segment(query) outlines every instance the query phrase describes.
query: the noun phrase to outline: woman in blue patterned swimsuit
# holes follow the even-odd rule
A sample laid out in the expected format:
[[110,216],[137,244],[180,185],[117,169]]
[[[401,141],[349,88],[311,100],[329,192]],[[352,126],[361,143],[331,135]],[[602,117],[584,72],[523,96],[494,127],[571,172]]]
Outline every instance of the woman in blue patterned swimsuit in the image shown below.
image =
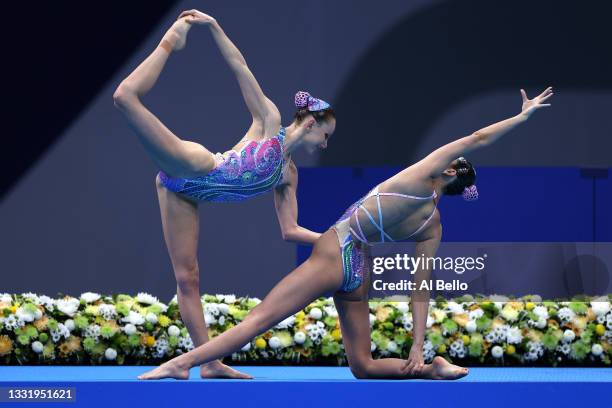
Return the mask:
[[[187,379],[191,367],[228,355],[238,350],[255,337],[305,307],[320,296],[332,293],[338,313],[344,348],[351,371],[358,378],[412,379],[416,378],[449,380],[460,378],[468,374],[468,369],[451,364],[437,355],[430,364],[424,364],[423,349],[429,306],[429,291],[425,289],[411,291],[411,305],[413,320],[412,344],[407,359],[392,358],[372,359],[368,301],[369,279],[369,246],[376,243],[409,239],[416,242],[416,256],[435,257],[442,235],[441,217],[436,205],[443,195],[462,195],[468,202],[479,197],[475,185],[476,174],[472,165],[461,156],[492,143],[528,119],[533,112],[551,104],[543,103],[552,96],[552,88],[548,88],[530,101],[522,89],[523,103],[520,113],[440,147],[421,160],[379,184],[349,208],[332,227],[318,239],[309,258],[279,282],[263,300],[238,324],[205,344],[177,357],[138,377],[145,380],[164,378]],[[428,263],[424,263],[413,272],[415,287],[420,288],[420,282],[428,281],[431,273]]]
[[[297,203],[296,196],[297,170],[289,155],[296,149],[302,147],[310,151],[326,148],[328,138],[335,130],[335,116],[329,104],[304,92],[297,92],[295,99],[297,111],[293,122],[285,128],[281,126],[281,119],[278,109],[264,94],[239,51],[225,34],[215,19],[196,10],[184,11],[164,36],[159,45],[119,86],[114,95],[115,105],[123,112],[149,154],[160,169],[156,181],[164,235],[177,281],[177,296],[182,318],[196,347],[208,340],[200,298],[197,253],[199,223],[197,203],[201,201],[239,201],[273,190],[276,210],[283,238],[292,242],[312,243],[321,235],[297,225]],[[200,144],[178,138],[140,102],[140,98],[154,86],[170,54],[185,47],[188,30],[195,24],[208,26],[219,49],[237,78],[243,97],[252,116],[252,124],[243,138],[230,151],[214,154]],[[248,378],[249,376],[234,370],[216,360],[200,366],[201,377],[219,377]]]

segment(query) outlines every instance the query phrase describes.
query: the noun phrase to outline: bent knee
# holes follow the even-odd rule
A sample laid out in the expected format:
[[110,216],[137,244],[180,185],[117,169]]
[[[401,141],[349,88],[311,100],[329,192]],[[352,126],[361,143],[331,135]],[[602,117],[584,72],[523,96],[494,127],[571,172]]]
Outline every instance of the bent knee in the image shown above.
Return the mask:
[[350,361],[350,369],[352,373],[356,378],[360,379],[364,379],[373,378],[372,364],[374,360],[364,358],[357,361]]
[[138,101],[138,97],[136,93],[132,90],[131,90],[129,86],[122,82],[115,91],[113,95],[114,106],[120,109],[124,109],[134,102]]

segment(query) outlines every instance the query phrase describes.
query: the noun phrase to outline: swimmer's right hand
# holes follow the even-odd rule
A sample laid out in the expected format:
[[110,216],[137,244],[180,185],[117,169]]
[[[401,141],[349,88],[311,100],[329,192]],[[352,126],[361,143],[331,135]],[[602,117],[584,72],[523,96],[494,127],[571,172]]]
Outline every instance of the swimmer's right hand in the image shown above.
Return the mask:
[[194,24],[198,24],[207,25],[212,24],[217,21],[212,17],[195,9],[191,9],[193,10],[188,10],[184,11],[179,15],[178,19],[185,18],[187,22]]

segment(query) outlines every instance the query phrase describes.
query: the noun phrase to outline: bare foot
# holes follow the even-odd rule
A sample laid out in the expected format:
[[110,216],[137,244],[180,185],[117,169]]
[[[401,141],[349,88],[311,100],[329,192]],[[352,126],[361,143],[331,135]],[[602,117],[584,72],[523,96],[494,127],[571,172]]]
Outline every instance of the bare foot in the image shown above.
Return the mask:
[[219,361],[215,361],[207,364],[202,365],[200,368],[200,376],[203,378],[218,378],[241,379],[252,379],[252,376],[241,372],[234,369],[224,364]]
[[147,380],[167,378],[173,378],[183,380],[189,379],[189,370],[180,366],[174,362],[169,361],[162,364],[158,367],[139,376],[136,378],[143,380]]
[[450,363],[440,356],[436,356],[433,360],[432,365],[431,379],[446,380],[451,380],[458,379],[467,375],[469,371],[467,368],[461,367]]
[[167,31],[162,40],[162,43],[165,39],[175,51],[182,50],[185,46],[188,32],[191,27],[191,23],[187,22],[187,18],[182,18],[175,21],[171,28]]

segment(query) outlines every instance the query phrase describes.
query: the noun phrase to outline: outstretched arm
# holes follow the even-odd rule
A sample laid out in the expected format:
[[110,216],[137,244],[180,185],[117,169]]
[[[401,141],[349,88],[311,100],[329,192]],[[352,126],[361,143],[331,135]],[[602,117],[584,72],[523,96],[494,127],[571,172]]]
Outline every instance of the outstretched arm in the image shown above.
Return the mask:
[[553,95],[552,87],[549,87],[536,97],[530,100],[522,88],[521,91],[523,101],[521,113],[508,119],[493,124],[477,131],[468,136],[461,138],[439,148],[427,156],[419,163],[431,177],[436,177],[443,171],[448,168],[452,161],[470,152],[488,145],[494,142],[518,125],[526,121],[534,111],[541,108],[551,106],[547,103],[543,103]]
[[299,226],[297,222],[298,216],[298,207],[296,195],[298,175],[297,169],[293,162],[290,162],[287,169],[287,173],[285,177],[285,183],[274,189],[274,197],[275,207],[283,239],[286,241],[301,243],[313,243],[319,238],[320,234]]
[[274,104],[265,96],[257,81],[247,65],[246,61],[238,48],[234,45],[214,18],[203,13],[197,10],[191,10],[182,12],[179,18],[190,16],[189,23],[196,24],[208,25],[215,41],[221,52],[224,58],[236,76],[244,99],[247,106],[252,115],[254,120],[269,121],[278,121],[280,124],[280,115],[278,110]]

